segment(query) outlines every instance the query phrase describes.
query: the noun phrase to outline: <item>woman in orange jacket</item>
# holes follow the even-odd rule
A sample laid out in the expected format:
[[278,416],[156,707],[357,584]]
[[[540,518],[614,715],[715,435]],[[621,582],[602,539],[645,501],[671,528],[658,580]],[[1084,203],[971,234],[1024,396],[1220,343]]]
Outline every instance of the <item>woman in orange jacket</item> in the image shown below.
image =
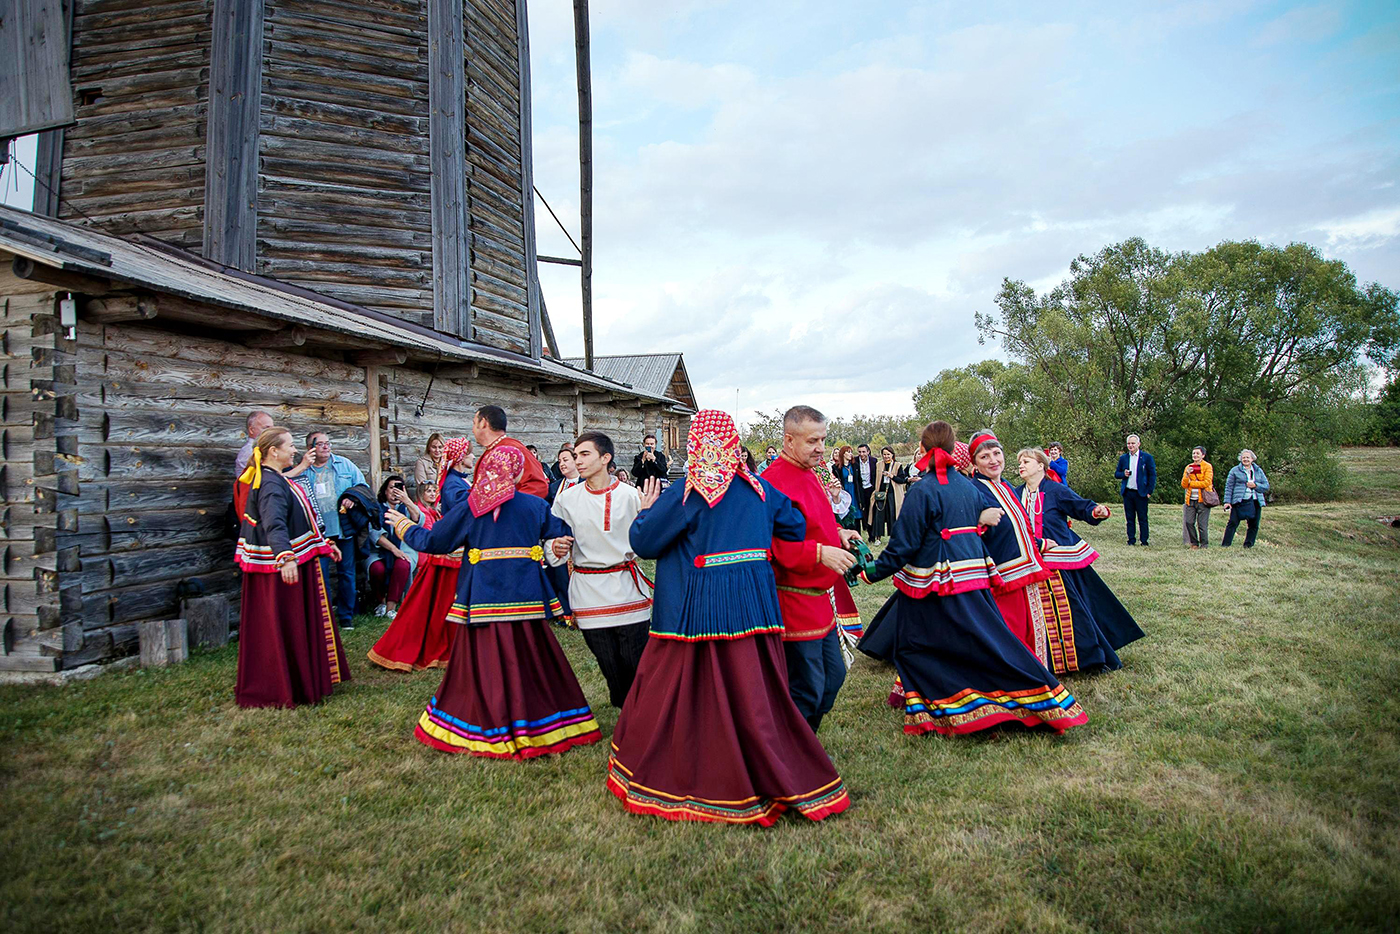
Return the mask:
[[1184,543],[1195,549],[1208,547],[1208,529],[1210,513],[1213,504],[1208,502],[1207,492],[1214,494],[1212,465],[1205,459],[1205,448],[1198,446],[1192,450],[1192,462],[1184,468],[1181,485],[1185,492],[1184,519]]

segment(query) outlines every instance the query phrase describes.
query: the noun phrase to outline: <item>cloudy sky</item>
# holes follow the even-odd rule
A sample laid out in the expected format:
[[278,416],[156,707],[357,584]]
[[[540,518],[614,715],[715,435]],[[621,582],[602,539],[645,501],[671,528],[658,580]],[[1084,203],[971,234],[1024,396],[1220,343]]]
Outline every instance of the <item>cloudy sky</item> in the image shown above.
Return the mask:
[[[1004,275],[1046,287],[1062,279],[1073,256],[1137,234],[1168,250],[1200,249],[1227,238],[1309,242],[1348,262],[1362,280],[1400,285],[1400,5],[1381,2],[1282,3],[1227,0],[1080,3],[785,0],[592,0],[595,143],[595,340],[599,354],[682,350],[702,405],[748,413],[806,402],[835,415],[910,413],[912,388],[936,373],[998,352],[976,344],[972,314],[988,309]],[[572,11],[569,0],[532,0],[531,9],[536,183],[577,237],[577,120]],[[543,266],[543,289],[565,353],[582,354],[578,276],[573,267]],[[537,205],[541,252],[570,256],[572,247]]]
[[[592,0],[595,143],[595,343],[599,354],[682,350],[702,405],[751,413],[807,401],[834,415],[912,412],[911,389],[938,372],[997,352],[977,345],[972,314],[988,309],[1004,275],[1046,287],[1062,279],[1073,256],[1137,234],[1169,250],[1205,248],[1225,238],[1310,242],[1349,263],[1360,278],[1400,287],[1400,11],[1393,3],[1168,2],[1000,3],[655,0]],[[536,183],[577,237],[577,116],[570,2],[531,3]],[[567,353],[582,352],[577,271],[546,265],[541,274],[554,325]],[[540,252],[569,256],[573,249],[539,208]]]

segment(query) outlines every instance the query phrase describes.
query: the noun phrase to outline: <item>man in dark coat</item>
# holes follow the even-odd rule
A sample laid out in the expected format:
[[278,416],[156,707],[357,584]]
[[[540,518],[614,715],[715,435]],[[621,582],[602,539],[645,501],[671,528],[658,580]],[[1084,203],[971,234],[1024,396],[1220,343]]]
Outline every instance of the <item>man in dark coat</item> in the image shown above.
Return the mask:
[[871,450],[869,444],[859,444],[858,455],[852,465],[856,491],[856,500],[861,514],[860,525],[861,529],[868,533],[870,528],[868,517],[870,513],[870,502],[875,489],[877,468],[875,459],[871,457]]
[[1126,437],[1126,452],[1120,455],[1114,476],[1121,481],[1120,488],[1127,525],[1127,539],[1130,546],[1136,544],[1139,537],[1143,546],[1149,545],[1148,503],[1156,484],[1155,462],[1152,455],[1140,449],[1139,435],[1131,434]]
[[639,488],[643,487],[647,479],[654,478],[664,481],[668,476],[668,467],[665,455],[657,449],[656,435],[646,434],[643,440],[643,449],[633,458],[632,483]]

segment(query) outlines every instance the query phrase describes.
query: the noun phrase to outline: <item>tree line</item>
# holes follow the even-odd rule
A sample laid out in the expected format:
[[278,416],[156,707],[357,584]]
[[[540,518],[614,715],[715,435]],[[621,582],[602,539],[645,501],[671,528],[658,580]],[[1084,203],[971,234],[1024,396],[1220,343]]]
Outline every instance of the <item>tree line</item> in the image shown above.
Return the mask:
[[[1068,279],[1041,295],[1023,281],[1004,279],[992,311],[975,315],[980,342],[999,345],[1005,357],[944,370],[914,391],[915,417],[863,416],[833,422],[829,436],[844,443],[910,443],[927,420],[946,418],[965,437],[978,428],[992,428],[1008,446],[1059,441],[1066,445],[1075,488],[1103,500],[1116,496],[1112,467],[1126,434],[1136,432],[1158,459],[1165,481],[1180,473],[1194,445],[1206,446],[1210,460],[1225,467],[1244,446],[1254,450],[1285,496],[1321,500],[1336,493],[1342,478],[1333,450],[1342,443],[1400,443],[1400,302],[1395,291],[1374,283],[1361,286],[1344,262],[1327,259],[1309,245],[1270,246],[1253,241],[1227,241],[1203,252],[1167,253],[1136,237],[1073,260]],[[781,413],[758,414],[747,433],[757,453],[781,436]]]

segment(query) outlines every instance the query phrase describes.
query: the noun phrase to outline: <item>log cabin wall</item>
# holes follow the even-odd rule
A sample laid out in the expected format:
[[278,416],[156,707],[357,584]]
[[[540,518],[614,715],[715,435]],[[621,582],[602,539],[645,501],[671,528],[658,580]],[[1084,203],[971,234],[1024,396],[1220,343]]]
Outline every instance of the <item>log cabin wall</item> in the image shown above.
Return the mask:
[[0,252],[0,449],[0,631],[0,671],[54,672],[64,651],[81,651],[81,630],[63,628],[60,618],[60,572],[75,565],[77,557],[63,533],[77,524],[71,500],[77,484],[71,456],[76,446],[72,416],[73,368],[72,345],[59,334],[54,314],[56,297],[52,288],[17,279],[10,272],[11,255]]
[[367,397],[364,368],[313,356],[264,350],[134,323],[98,324],[80,320],[77,339],[78,531],[80,599],[65,602],[65,622],[80,624],[88,645],[111,645],[106,654],[123,654],[135,636],[136,621],[178,615],[177,587],[182,579],[198,578],[209,593],[229,592],[236,606],[240,576],[232,561],[233,545],[223,527],[231,494],[236,453],[243,442],[247,412],[262,408],[294,433],[300,450],[309,431],[323,428],[331,435],[334,452],[348,457],[369,474]]
[[[475,411],[486,404],[500,405],[508,415],[508,434],[527,444],[535,444],[544,462],[551,462],[560,445],[574,439],[581,430],[600,430],[610,435],[621,450],[643,433],[643,408],[619,408],[605,404],[584,404],[582,426],[578,421],[577,395],[542,392],[533,382],[485,371],[473,379],[433,379],[429,372],[401,366],[386,373],[386,468],[412,480],[414,465],[434,431],[446,437],[469,436]],[[422,403],[422,416],[416,414]]]
[[466,157],[468,164],[467,189],[470,236],[470,269],[473,340],[539,357],[538,337],[532,338],[533,319],[527,277],[531,277],[534,264],[533,197],[531,168],[521,152],[529,135],[521,122],[522,98],[528,102],[528,61],[522,71],[522,38],[519,28],[524,12],[514,0],[465,0]]
[[427,0],[266,0],[258,145],[257,272],[353,303],[379,309],[419,324],[434,326],[434,311],[427,43]]
[[198,253],[202,244],[205,180],[205,138],[209,84],[211,0],[75,0],[71,65],[77,124],[64,129],[60,190],[63,200],[56,216],[67,219],[93,218],[108,232],[123,234],[142,232]]

